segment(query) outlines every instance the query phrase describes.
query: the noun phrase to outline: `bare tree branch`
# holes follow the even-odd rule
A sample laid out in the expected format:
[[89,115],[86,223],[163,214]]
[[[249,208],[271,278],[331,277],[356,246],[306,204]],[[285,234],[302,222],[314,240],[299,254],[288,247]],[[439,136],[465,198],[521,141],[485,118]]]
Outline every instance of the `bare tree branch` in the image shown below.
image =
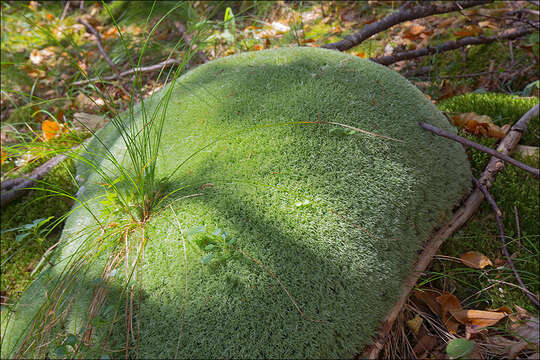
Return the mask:
[[85,26],[86,29],[95,36],[98,48],[106,62],[107,62],[116,75],[116,77],[119,81],[121,78],[121,74],[118,68],[110,58],[105,51],[102,44],[101,37],[96,29],[95,29],[88,23],[80,18],[76,21]]
[[446,13],[460,10],[491,2],[494,0],[467,0],[463,1],[443,2],[438,3],[432,2],[427,2],[417,6],[411,6],[410,2],[405,3],[399,10],[387,16],[379,21],[366,25],[361,31],[351,35],[340,41],[322,46],[324,48],[333,49],[341,51],[347,50],[358,45],[362,42],[370,37],[395,25],[403,22],[426,17],[432,15]]
[[[476,188],[456,211],[448,224],[444,226],[433,234],[420,254],[416,263],[412,271],[408,276],[403,283],[402,294],[400,298],[388,313],[381,326],[376,339],[372,344],[367,347],[360,358],[376,359],[385,342],[392,327],[408,298],[409,292],[413,289],[421,275],[426,270],[435,254],[446,239],[467,222],[470,217],[475,213],[482,203],[484,196],[480,189]],[[502,139],[497,148],[497,152],[508,154],[516,147],[522,136],[523,131],[525,131],[529,122],[533,117],[538,116],[538,104],[523,116],[511,129],[506,136]],[[498,172],[504,168],[504,162],[497,158],[492,157],[478,180],[487,189],[491,188]]]
[[502,214],[495,201],[487,189],[483,185],[479,183],[477,179],[473,177],[473,180],[475,184],[481,191],[492,207],[494,211],[499,230],[499,233],[504,254],[507,260],[508,264],[513,272],[517,280],[524,292],[534,304],[538,307],[540,307],[540,303],[532,294],[527,288],[516,269],[506,246],[503,227],[500,217]]
[[533,30],[528,28],[522,28],[520,29],[509,29],[498,35],[489,37],[465,37],[459,40],[446,42],[438,46],[429,46],[419,49],[403,52],[393,55],[384,56],[376,58],[369,58],[373,61],[383,65],[389,65],[401,61],[436,53],[438,53],[452,50],[469,45],[474,45],[487,44],[499,40],[508,40],[515,39],[533,32]]
[[[19,198],[28,192],[28,188],[33,186],[35,181],[41,179],[53,168],[68,157],[66,154],[60,154],[49,160],[35,169],[29,174],[23,175],[22,177],[14,179],[9,179],[1,183],[0,205],[3,206]],[[80,146],[75,146],[72,150],[76,149]]]
[[[173,65],[178,65],[182,63],[182,61],[175,59],[169,59],[164,61],[157,64],[152,65],[145,67],[141,67],[132,69],[125,71],[120,74],[123,77],[137,73],[151,72],[152,71],[161,70],[163,67]],[[90,79],[77,81],[72,83],[72,85],[81,85],[93,82],[107,80],[112,80],[116,79],[116,76],[106,76],[108,77],[96,78],[92,78]]]
[[512,158],[507,155],[500,153],[486,146],[477,143],[434,126],[423,122],[418,123],[422,128],[431,132],[439,136],[447,138],[455,141],[467,146],[471,147],[489,154],[524,170],[532,174],[536,177],[540,177],[540,170],[536,168],[532,167]]

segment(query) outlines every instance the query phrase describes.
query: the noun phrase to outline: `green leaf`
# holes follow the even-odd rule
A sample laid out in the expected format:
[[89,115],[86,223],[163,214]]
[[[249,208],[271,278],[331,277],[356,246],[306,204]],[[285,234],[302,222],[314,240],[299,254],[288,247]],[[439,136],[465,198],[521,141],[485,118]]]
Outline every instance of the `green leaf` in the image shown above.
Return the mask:
[[229,7],[227,7],[225,13],[224,18],[224,22],[232,21],[236,20],[235,19],[232,9]]
[[446,349],[447,353],[451,358],[456,359],[462,358],[472,352],[475,344],[473,341],[470,341],[463,338],[458,338],[450,341],[447,345]]
[[[45,219],[40,219],[41,221],[37,224],[36,228],[38,228],[38,229],[48,222],[53,218],[55,217],[53,216],[51,216]],[[35,223],[34,224],[38,221],[37,220],[33,222]]]
[[227,245],[231,245],[236,242],[236,238],[233,238],[229,239],[226,243]]
[[65,344],[66,345],[74,346],[78,341],[77,337],[75,335],[71,334],[69,334],[66,339]]
[[28,232],[25,233],[19,234],[15,237],[16,242],[20,242],[30,235],[32,234]]
[[201,263],[204,264],[208,264],[215,256],[214,252],[206,255],[201,258]]
[[300,202],[295,203],[295,206],[298,207],[302,207],[306,206],[310,204],[310,201],[306,199],[307,200],[304,200]]
[[209,251],[215,248],[216,246],[213,244],[208,244],[204,249],[207,251]]
[[65,346],[59,346],[55,349],[55,353],[57,357],[62,358],[66,357],[67,353],[67,350]]
[[204,226],[196,226],[198,227],[194,227],[185,231],[183,235],[187,238],[199,233],[203,233],[206,231],[206,227]]

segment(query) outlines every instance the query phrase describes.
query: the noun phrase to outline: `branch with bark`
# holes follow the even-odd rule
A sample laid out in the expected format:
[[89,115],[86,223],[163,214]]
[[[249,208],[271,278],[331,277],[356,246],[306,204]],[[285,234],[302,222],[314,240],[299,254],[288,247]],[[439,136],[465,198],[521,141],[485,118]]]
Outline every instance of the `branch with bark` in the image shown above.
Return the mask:
[[469,45],[474,45],[487,44],[499,40],[513,40],[533,32],[533,30],[529,28],[520,28],[516,29],[509,29],[498,35],[487,37],[465,37],[459,40],[446,42],[438,46],[429,46],[419,49],[403,52],[393,55],[384,56],[376,58],[369,58],[373,61],[383,65],[389,65],[401,61],[419,57],[431,54],[454,50]]
[[[403,283],[402,294],[400,298],[387,314],[373,343],[367,347],[361,356],[363,358],[376,359],[385,343],[389,333],[408,298],[410,292],[414,287],[422,274],[428,267],[431,261],[444,241],[465,224],[472,215],[477,211],[484,199],[484,195],[481,190],[477,187],[456,211],[448,224],[444,226],[432,235],[421,253],[419,254],[418,259],[412,271]],[[526,129],[528,124],[533,117],[538,116],[538,105],[526,113],[510,130],[504,138],[500,142],[496,150],[501,153],[508,155],[517,145]],[[478,180],[483,187],[489,190],[492,186],[497,174],[504,168],[504,162],[493,156]]]
[[365,40],[378,33],[388,29],[398,24],[403,22],[426,17],[431,15],[440,14],[457,11],[476,6],[493,2],[493,0],[469,0],[467,1],[441,2],[442,3],[429,2],[416,6],[411,6],[411,2],[406,2],[398,11],[391,14],[379,21],[366,25],[361,31],[351,35],[340,41],[322,46],[324,48],[342,51],[355,47]]
[[420,121],[419,126],[426,130],[431,132],[439,136],[447,138],[453,140],[462,144],[466,146],[471,147],[489,154],[524,170],[532,174],[536,177],[540,177],[540,170],[536,168],[530,166],[512,158],[509,156],[498,152],[486,146],[477,143],[434,126]]
[[[0,205],[3,206],[8,204],[26,194],[29,190],[28,188],[32,187],[36,181],[41,179],[52,169],[68,157],[66,154],[60,154],[49,160],[35,169],[30,173],[14,179],[9,179],[1,183]],[[77,146],[71,149],[76,150],[80,146]]]
[[[155,71],[160,70],[164,67],[172,65],[179,65],[183,61],[175,59],[169,59],[159,63],[144,67],[140,67],[131,69],[120,73],[121,76],[124,77],[138,73],[142,73]],[[77,81],[72,83],[72,85],[82,85],[93,82],[100,81],[107,81],[116,79],[116,75],[112,76],[108,76],[99,78],[92,78],[90,79]]]

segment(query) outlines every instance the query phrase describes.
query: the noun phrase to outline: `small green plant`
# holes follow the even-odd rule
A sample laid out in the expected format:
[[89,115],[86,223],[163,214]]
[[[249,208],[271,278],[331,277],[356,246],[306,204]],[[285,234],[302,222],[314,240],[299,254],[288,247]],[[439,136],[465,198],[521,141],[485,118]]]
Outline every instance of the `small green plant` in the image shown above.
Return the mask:
[[449,355],[451,359],[462,359],[467,357],[467,355],[471,353],[475,345],[476,344],[472,341],[461,338],[457,338],[452,340],[447,344],[446,351],[448,355]]

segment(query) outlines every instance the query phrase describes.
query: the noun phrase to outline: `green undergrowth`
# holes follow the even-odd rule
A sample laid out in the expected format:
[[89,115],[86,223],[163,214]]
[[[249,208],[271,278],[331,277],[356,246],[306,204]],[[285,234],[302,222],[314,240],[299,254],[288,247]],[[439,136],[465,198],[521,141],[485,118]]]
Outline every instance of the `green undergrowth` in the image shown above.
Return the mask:
[[[134,286],[133,336],[128,336],[129,356],[145,358],[198,357],[352,358],[368,342],[394,300],[421,244],[435,226],[442,224],[470,187],[470,168],[459,145],[423,132],[416,124],[420,120],[451,130],[448,122],[422,93],[396,73],[372,62],[327,50],[308,48],[286,48],[277,50],[246,53],[210,62],[184,75],[173,88],[161,140],[156,173],[162,195],[169,194],[143,225],[129,221],[116,205],[115,195],[96,173],[81,165],[78,170],[91,214],[80,207],[68,218],[63,234],[64,242],[53,262],[23,296],[16,317],[7,330],[1,354],[10,354],[43,302],[49,303],[43,292],[56,293],[51,287],[79,259],[85,260],[65,277],[75,276],[76,280],[60,300],[51,295],[50,303],[71,311],[52,327],[50,349],[64,349],[68,338],[82,335],[90,322],[94,347],[83,347],[79,355],[92,357],[124,351],[126,344],[126,292]],[[109,256],[127,248],[133,261],[137,246],[144,246],[144,259],[135,281],[123,264],[117,269],[102,270]],[[104,145],[129,167],[125,157],[126,147],[111,124],[98,134],[103,144],[94,139],[89,149],[100,154]],[[88,307],[99,288],[107,290],[95,316],[89,319]],[[145,102],[145,109],[150,112],[167,93],[167,87]],[[97,168],[112,169],[111,164],[93,156]],[[140,105],[136,109],[137,126],[143,126]],[[129,186],[127,180],[117,177],[116,187]],[[103,231],[94,225],[97,218],[103,223]],[[384,136],[366,134],[361,129]],[[107,338],[107,351],[102,345]]]
[[[6,292],[10,302],[16,301],[19,293],[26,288],[32,279],[32,270],[39,261],[44,252],[59,239],[61,227],[50,235],[45,241],[39,241],[32,235],[20,241],[15,240],[19,232],[7,232],[0,235],[0,247],[2,263],[1,272],[1,289]],[[51,220],[60,218],[68,213],[74,202],[63,196],[50,196],[51,193],[41,190],[35,190],[10,204],[1,207],[2,231],[32,223],[37,219],[55,217]],[[39,182],[35,186],[50,190],[57,191],[59,188],[68,193],[74,195],[77,190],[71,176],[74,171],[74,162],[68,159],[53,169]],[[16,255],[12,256],[16,250]]]
[[[494,308],[504,305],[511,306],[518,305],[532,312],[538,311],[520,289],[497,281],[518,284],[508,265],[500,262],[504,257],[496,221],[492,207],[485,200],[477,213],[461,230],[445,242],[442,253],[449,256],[458,257],[469,251],[479,251],[489,257],[493,262],[498,261],[497,265],[481,271],[463,267],[464,265],[436,262],[432,268],[431,279],[441,278],[442,282],[436,284],[441,287],[455,287],[457,298],[467,299],[466,305],[475,308]],[[540,204],[539,181],[530,174],[511,165],[506,165],[504,170],[499,173],[490,192],[501,210],[506,242],[509,251],[513,256],[513,261],[528,289],[534,293],[539,292],[539,249],[540,235],[538,227],[540,220]],[[448,99],[440,103],[439,107],[442,111],[459,113],[472,112],[490,116],[498,125],[513,124],[524,114],[538,102],[538,98],[522,98],[510,95],[490,93],[486,94],[469,94]],[[473,173],[479,176],[487,164],[490,156],[473,149],[468,149],[467,153],[471,162]],[[538,146],[540,122],[537,116],[531,120],[520,144]],[[491,147],[495,147],[495,140],[477,137],[460,130],[459,134],[475,141]],[[514,153],[512,156],[534,167],[539,167],[538,157],[524,157]],[[518,237],[517,221],[519,224],[521,237]]]

